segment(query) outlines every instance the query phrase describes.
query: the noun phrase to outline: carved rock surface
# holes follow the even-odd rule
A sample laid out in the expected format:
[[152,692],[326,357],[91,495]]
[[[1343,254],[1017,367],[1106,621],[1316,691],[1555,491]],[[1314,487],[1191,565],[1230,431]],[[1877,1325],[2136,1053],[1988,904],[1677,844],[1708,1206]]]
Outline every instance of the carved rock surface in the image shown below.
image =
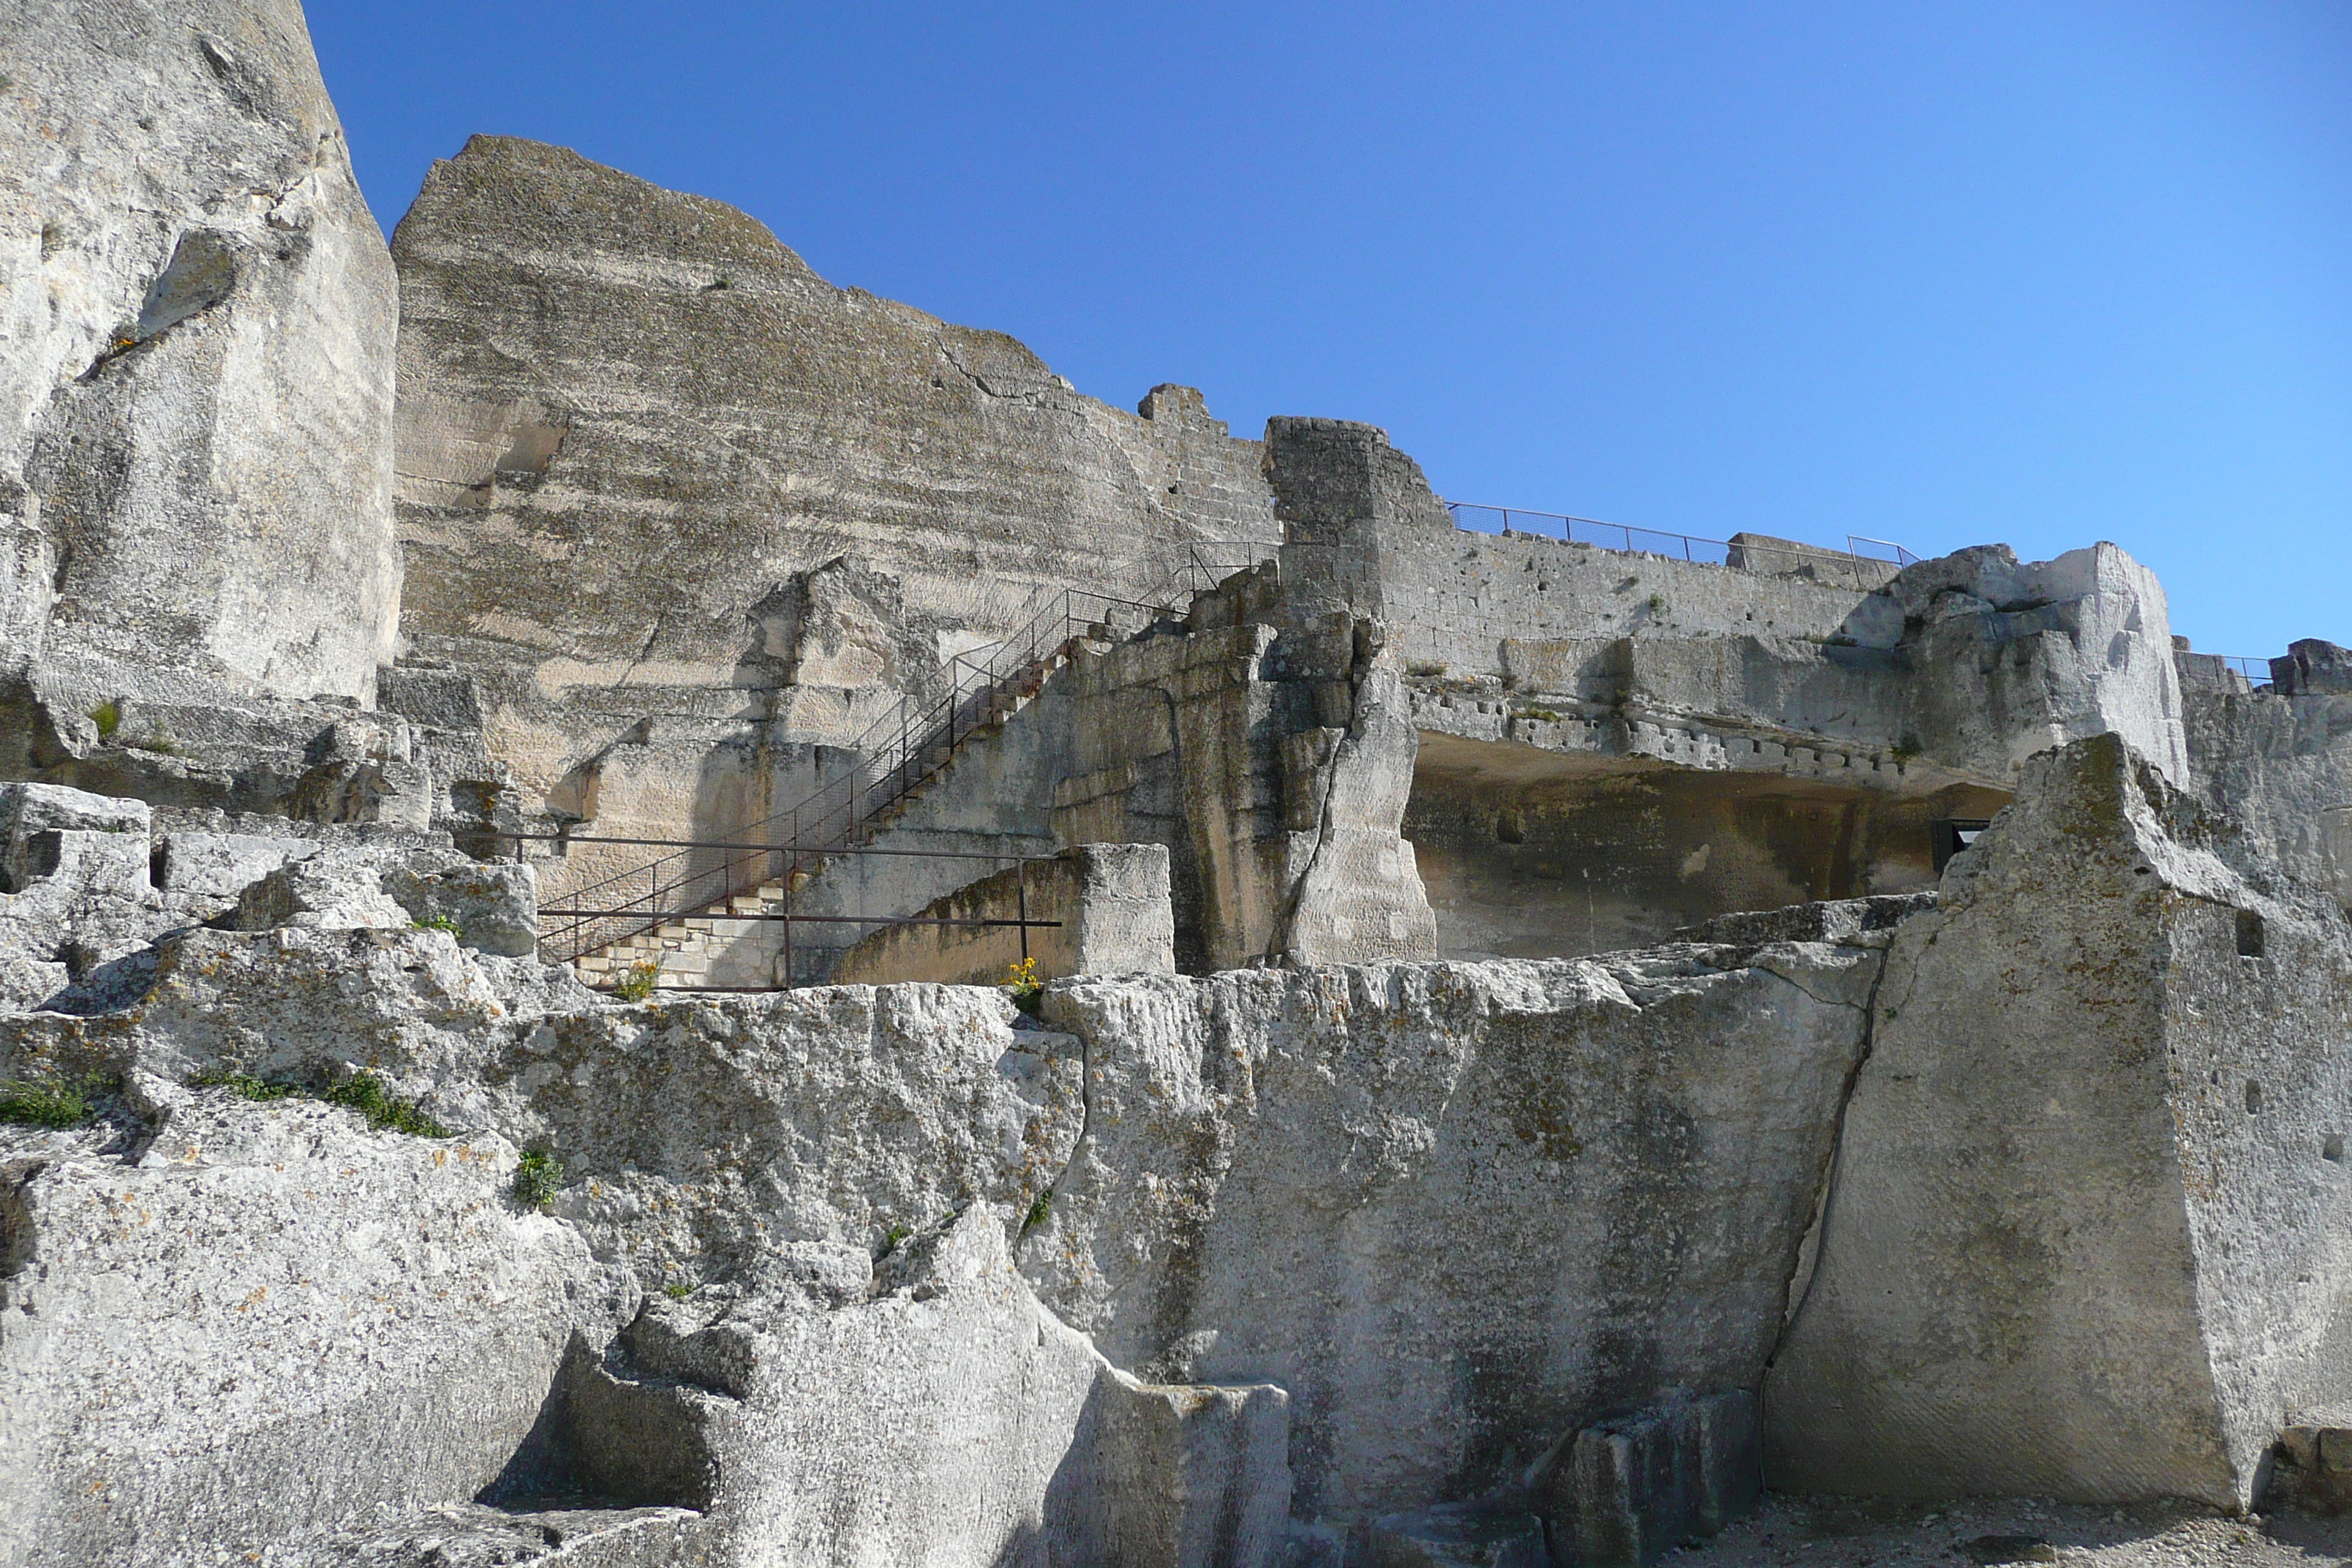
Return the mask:
[[1916,1496],[2028,1495],[2102,1501],[2175,1496],[2240,1508],[2252,1502],[2273,1437],[2300,1412],[2329,1412],[2352,1398],[2352,1194],[2343,1152],[2352,1128],[2352,1075],[2340,1047],[2352,1025],[2352,929],[2335,902],[2266,870],[2243,830],[2169,788],[2156,765],[2108,734],[2032,762],[2016,804],[1948,868],[1936,909],[1894,931],[1873,1046],[1849,1103],[1814,1275],[1766,1384],[1768,1478],[1777,1489]]
[[393,370],[396,283],[386,246],[361,195],[295,0],[199,0],[82,5],[9,0],[0,9],[9,84],[0,97],[0,560],[5,662],[19,668],[37,655],[59,679],[109,697],[198,696],[207,685],[244,692],[367,698],[391,650],[402,573],[391,520]]
[[[765,816],[764,781],[726,781],[718,750],[773,719],[789,740],[845,740],[885,696],[932,679],[942,658],[985,644],[1024,620],[1041,584],[1074,584],[1136,595],[1177,563],[1149,554],[1185,542],[1244,541],[1263,550],[1278,537],[1255,443],[1233,439],[1189,388],[1156,388],[1134,415],[1079,395],[1019,342],[826,281],[754,219],[717,201],[661,189],[557,146],[479,135],[434,169],[394,237],[401,279],[399,507],[411,577],[402,628],[416,652],[477,674],[529,811],[564,810],[669,836],[689,820],[721,828]],[[631,793],[627,775],[649,767],[657,786]],[[636,727],[658,711],[665,732],[649,738]]]
[[1754,1387],[1781,1325],[1786,1292],[1827,1166],[1838,1104],[1865,1037],[1865,1011],[1885,932],[1867,932],[1853,945],[1689,946],[1572,963],[1391,965],[1059,983],[1047,993],[1046,1016],[1087,1040],[1087,1133],[1020,1257],[1047,1303],[1120,1364],[1181,1382],[1272,1382],[1290,1391],[1296,1515],[1311,1526],[1349,1527],[1392,1511],[1478,1497],[1510,1481],[1559,1436],[1667,1386]]
[[251,1104],[226,1091],[150,1082],[141,1100],[157,1131],[149,1138],[0,1128],[0,1210],[7,1242],[0,1314],[0,1560],[28,1565],[205,1562],[394,1508],[465,1499],[492,1481],[528,1432],[574,1330],[626,1321],[637,1289],[626,1273],[598,1266],[573,1227],[510,1207],[504,1194],[516,1153],[494,1133],[438,1140],[370,1131],[356,1113],[300,1100]]

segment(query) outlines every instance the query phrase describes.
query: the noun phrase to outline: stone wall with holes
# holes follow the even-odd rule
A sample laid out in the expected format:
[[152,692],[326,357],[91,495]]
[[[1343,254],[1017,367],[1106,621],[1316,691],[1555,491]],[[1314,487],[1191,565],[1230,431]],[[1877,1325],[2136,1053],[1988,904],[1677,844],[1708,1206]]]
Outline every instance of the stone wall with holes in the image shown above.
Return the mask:
[[2308,641],[2294,645],[2305,654],[2300,670],[2288,658],[2273,662],[2281,679],[2257,688],[2219,660],[2189,652],[2184,641],[2179,651],[2185,725],[2196,788],[2206,799],[2241,819],[2287,871],[2329,889],[2352,909],[2352,684],[2333,645]]
[[[1136,594],[1160,582],[1196,542],[1216,562],[1267,552],[1277,537],[1256,442],[1234,439],[1191,388],[1155,387],[1131,414],[1080,395],[1017,342],[825,281],[755,220],[716,201],[667,191],[543,143],[483,135],[433,168],[392,246],[401,279],[398,514],[411,576],[401,624],[409,654],[477,674],[525,814],[561,821],[580,809],[564,778],[652,714],[709,725],[711,746],[851,741],[901,691],[925,689],[943,658],[1002,637],[1064,584]],[[707,816],[690,765],[676,775],[674,830]]]

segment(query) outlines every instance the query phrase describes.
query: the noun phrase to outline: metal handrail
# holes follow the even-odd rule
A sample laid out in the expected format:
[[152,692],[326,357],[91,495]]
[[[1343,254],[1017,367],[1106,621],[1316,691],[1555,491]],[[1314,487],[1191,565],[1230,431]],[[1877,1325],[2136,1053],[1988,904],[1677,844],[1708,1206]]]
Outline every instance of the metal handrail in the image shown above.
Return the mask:
[[[1029,931],[1062,928],[1063,921],[1031,919],[1026,896],[1026,866],[1055,857],[1000,851],[908,850],[850,846],[832,848],[826,854],[935,859],[1009,861],[1020,875],[1015,878],[1016,913],[1013,918],[809,913],[791,910],[792,875],[783,876],[780,909],[745,911],[720,908],[747,889],[738,889],[701,910],[714,921],[779,925],[782,937],[777,981],[766,985],[699,985],[660,982],[656,954],[651,988],[674,991],[762,992],[789,989],[798,984],[792,931],[795,925],[1017,929],[1021,959],[1029,960]],[[789,846],[605,836],[570,841],[685,847],[706,849],[751,850],[761,858],[797,855]],[[582,907],[577,893],[564,905],[541,907],[540,914],[582,921],[615,918],[642,921],[646,912],[636,903],[612,908]],[[559,839],[564,835],[495,830],[491,838],[515,841],[519,857],[524,841]],[[650,927],[640,925],[633,935],[676,919],[691,918],[698,911],[682,909],[664,915]],[[617,989],[617,980],[593,988]],[[777,879],[764,878],[753,886],[762,886]],[[606,946],[628,940],[621,936]]]
[[2252,682],[2262,684],[2273,683],[2272,659],[2265,658],[2206,654],[2191,649],[2192,657],[2214,658],[2238,672]]
[[1880,545],[1895,552],[1892,560],[1900,567],[1916,564],[1922,560],[1899,542],[1865,536],[1848,534],[1848,552],[1859,559],[1886,559],[1869,555],[1853,547],[1862,543]]
[[[1801,565],[1832,565],[1843,561],[1852,570],[1856,588],[1868,589],[1860,563],[1886,561],[1850,548],[1858,542],[1883,545],[1896,552],[1892,563],[1900,569],[1922,559],[1896,542],[1849,534],[1847,551],[1840,552],[1825,547],[1768,545],[1717,540],[1542,510],[1448,500],[1442,503],[1463,531],[1486,531],[1465,527],[1461,515],[1465,511],[1498,514],[1503,532],[1511,532],[1513,518],[1532,519],[1559,524],[1561,540],[1625,552],[1659,554],[1696,563],[1733,566],[1744,564],[1748,556],[1783,556]],[[1577,538],[1579,527],[1594,535],[1614,534],[1622,542],[1612,543],[1604,537]],[[1655,550],[1635,542],[1637,538],[1659,542],[1664,547]],[[1538,537],[1551,537],[1547,530],[1527,530]]]
[[[1166,574],[1139,598],[1043,584],[1024,605],[1024,617],[1009,635],[943,659],[934,695],[905,694],[845,748],[859,758],[848,770],[783,809],[711,840],[675,841],[672,852],[572,889],[562,907],[542,912],[569,922],[542,935],[541,954],[561,963],[614,944],[674,921],[717,908],[757,887],[799,876],[805,863],[851,849],[880,814],[920,788],[945,768],[965,737],[995,721],[1007,697],[1033,693],[1085,634],[1114,619],[1180,617],[1194,594],[1222,580],[1231,551],[1183,544],[1136,557],[1130,567],[1176,555]],[[787,857],[778,875],[767,864],[779,851]],[[632,842],[572,837],[568,842]],[[1252,551],[1241,570],[1265,558]],[[760,873],[745,881],[746,868],[755,864]]]

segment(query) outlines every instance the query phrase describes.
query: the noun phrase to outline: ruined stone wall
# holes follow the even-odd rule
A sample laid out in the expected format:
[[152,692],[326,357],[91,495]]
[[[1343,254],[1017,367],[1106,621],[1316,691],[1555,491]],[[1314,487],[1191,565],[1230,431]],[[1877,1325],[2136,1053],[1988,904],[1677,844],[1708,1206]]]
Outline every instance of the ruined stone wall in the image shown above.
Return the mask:
[[2258,689],[2217,660],[2183,648],[2179,649],[2184,721],[2196,789],[2204,798],[2239,818],[2287,871],[2352,907],[2352,690],[2342,678],[2278,681]]
[[202,0],[187,5],[82,7],[16,0],[0,9],[10,87],[0,98],[0,668],[23,678],[75,719],[111,696],[200,701],[213,694],[372,697],[377,666],[390,658],[402,573],[389,511],[395,281],[381,235],[356,187],[344,142],[294,0]]
[[606,827],[676,835],[748,809],[702,799],[691,756],[725,745],[847,740],[885,699],[929,681],[940,659],[1010,629],[1045,584],[1137,591],[1167,574],[1167,547],[1191,541],[1262,551],[1276,538],[1255,443],[1233,440],[1188,388],[1157,388],[1132,416],[1079,395],[1019,343],[824,281],[759,224],[720,203],[669,192],[541,143],[482,136],[434,169],[394,239],[402,281],[399,516],[412,580],[402,624],[410,657],[474,672],[482,679],[492,752],[511,764],[526,811],[569,816],[582,805],[563,780],[653,714],[688,743],[663,773],[675,802],[593,818]]
[[2147,570],[2105,543],[2046,563],[2021,563],[2004,547],[1980,547],[1908,567],[1872,594],[1546,541],[1391,530],[1379,540],[1381,582],[1406,670],[1416,674],[1418,721],[1469,736],[1723,768],[1787,766],[1801,747],[1812,762],[1894,771],[1881,784],[1913,790],[1964,781],[2007,788],[2029,755],[2108,731],[2123,734],[2178,783],[2189,776],[2164,592]]

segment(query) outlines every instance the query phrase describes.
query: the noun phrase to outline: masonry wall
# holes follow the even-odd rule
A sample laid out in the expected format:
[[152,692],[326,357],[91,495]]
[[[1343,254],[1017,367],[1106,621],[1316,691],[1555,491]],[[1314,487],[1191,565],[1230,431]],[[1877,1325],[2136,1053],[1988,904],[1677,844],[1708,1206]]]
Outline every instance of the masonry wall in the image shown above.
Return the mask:
[[832,983],[878,984],[917,981],[1002,985],[1025,960],[1038,980],[1081,974],[1167,973],[1174,970],[1174,925],[1169,893],[1167,850],[1157,844],[1089,844],[974,881],[918,911],[919,921],[1038,921],[1040,925],[909,923],[876,931],[843,953],[832,967]]
[[2253,689],[2242,676],[2184,647],[2179,649],[2184,724],[2196,786],[2206,799],[2238,816],[2289,872],[2330,891],[2352,909],[2352,693],[2326,689],[2284,690],[2276,684]]

